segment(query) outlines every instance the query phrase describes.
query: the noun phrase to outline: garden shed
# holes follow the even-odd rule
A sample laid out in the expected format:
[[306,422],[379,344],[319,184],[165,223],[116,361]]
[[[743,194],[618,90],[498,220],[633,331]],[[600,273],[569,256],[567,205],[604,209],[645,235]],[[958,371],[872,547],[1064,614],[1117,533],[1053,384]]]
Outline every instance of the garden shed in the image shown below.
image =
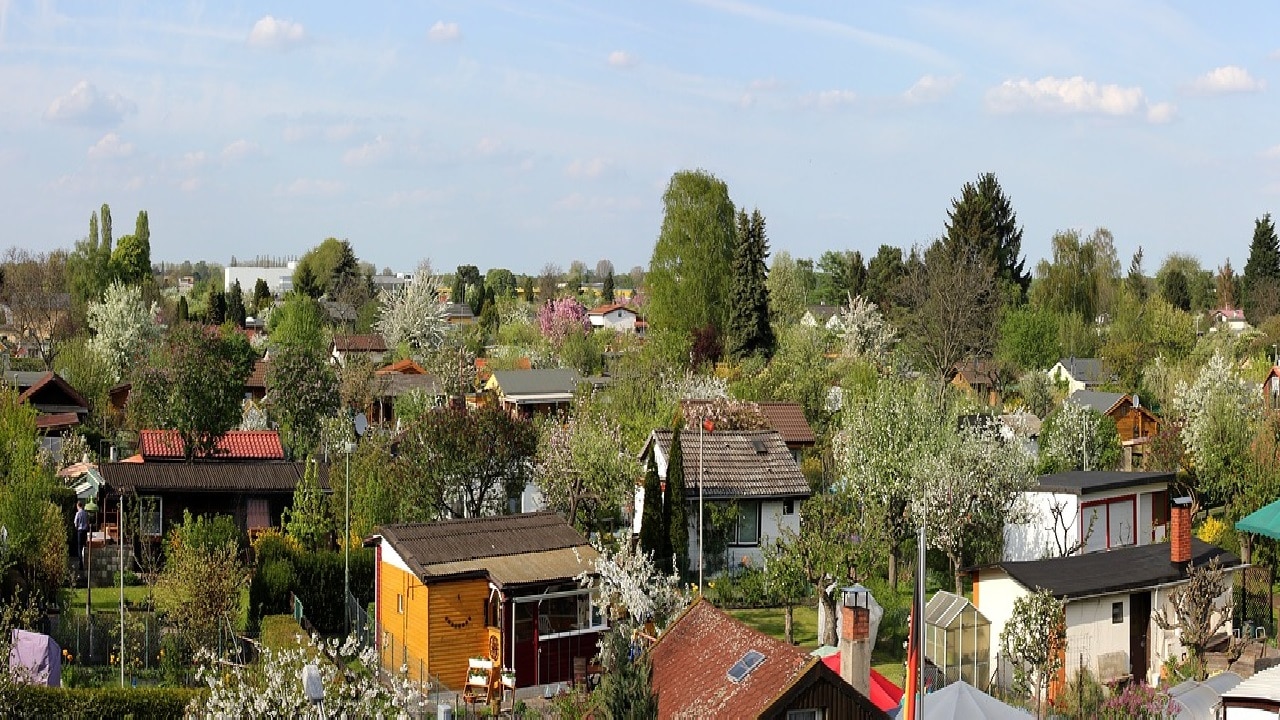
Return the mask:
[[963,597],[946,591],[938,591],[925,607],[925,656],[936,665],[947,686],[961,680],[979,689],[987,688],[991,676],[990,661],[991,623],[973,604]]

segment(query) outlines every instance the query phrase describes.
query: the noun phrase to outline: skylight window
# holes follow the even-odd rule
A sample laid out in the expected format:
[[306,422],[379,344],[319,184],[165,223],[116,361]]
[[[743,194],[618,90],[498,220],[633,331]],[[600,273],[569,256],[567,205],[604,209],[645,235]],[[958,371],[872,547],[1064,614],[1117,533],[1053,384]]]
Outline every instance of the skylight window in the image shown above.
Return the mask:
[[736,683],[739,683],[766,658],[763,654],[754,650],[749,650],[744,656],[729,669],[727,674],[730,680]]

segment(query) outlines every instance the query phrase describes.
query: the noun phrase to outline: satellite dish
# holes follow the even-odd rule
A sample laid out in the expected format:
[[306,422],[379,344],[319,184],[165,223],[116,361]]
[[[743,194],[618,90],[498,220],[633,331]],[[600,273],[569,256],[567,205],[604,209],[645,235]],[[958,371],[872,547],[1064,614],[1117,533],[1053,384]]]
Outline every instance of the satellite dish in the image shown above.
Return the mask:
[[354,429],[357,436],[362,436],[368,431],[368,421],[364,413],[358,413],[354,419]]

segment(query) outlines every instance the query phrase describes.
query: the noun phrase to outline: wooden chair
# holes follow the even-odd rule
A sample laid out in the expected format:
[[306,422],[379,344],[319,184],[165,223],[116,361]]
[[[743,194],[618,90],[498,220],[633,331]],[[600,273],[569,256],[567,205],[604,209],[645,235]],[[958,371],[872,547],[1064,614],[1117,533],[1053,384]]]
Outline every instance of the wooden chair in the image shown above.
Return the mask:
[[488,659],[470,658],[467,676],[463,691],[463,701],[469,705],[482,704],[486,705],[490,703],[494,686],[493,679],[494,662]]

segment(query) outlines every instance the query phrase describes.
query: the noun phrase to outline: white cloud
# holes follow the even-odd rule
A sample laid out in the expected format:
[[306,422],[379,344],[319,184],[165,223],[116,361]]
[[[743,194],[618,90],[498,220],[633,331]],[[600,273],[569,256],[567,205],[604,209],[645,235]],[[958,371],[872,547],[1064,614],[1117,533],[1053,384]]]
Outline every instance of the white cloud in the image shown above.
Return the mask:
[[833,109],[852,104],[856,101],[857,97],[853,91],[845,90],[827,90],[816,93],[806,100],[809,104],[813,104],[822,109]]
[[476,146],[476,152],[482,156],[492,156],[499,152],[503,148],[503,144],[500,139],[489,137],[484,137],[479,140]]
[[1276,145],[1266,149],[1263,153],[1263,157],[1271,159],[1280,159],[1280,145]]
[[97,161],[119,159],[129,157],[134,152],[134,145],[121,139],[118,134],[112,132],[106,134],[96,143],[88,149],[88,159]]
[[286,186],[277,186],[277,194],[289,197],[331,197],[340,193],[345,189],[345,185],[340,181],[325,180],[308,178],[298,178]]
[[257,21],[253,27],[247,39],[248,44],[255,47],[281,49],[303,43],[306,39],[306,33],[304,27],[299,23],[266,15]]
[[951,92],[960,80],[959,76],[937,76],[926,73],[907,90],[903,94],[904,99],[911,103],[925,103],[937,101]]
[[193,177],[185,179],[179,183],[179,188],[184,192],[194,192],[199,190],[202,185],[201,179],[197,177]]
[[1147,114],[1147,120],[1152,123],[1159,124],[1164,124],[1173,120],[1176,112],[1176,106],[1171,103],[1165,102],[1161,102],[1148,107]]
[[615,50],[609,54],[607,61],[610,66],[617,67],[630,67],[636,65],[639,60],[635,56],[625,51],[619,50]]
[[342,159],[345,164],[352,166],[362,166],[374,164],[386,158],[391,153],[392,145],[379,134],[373,141],[351,149],[345,152]]
[[1173,106],[1166,103],[1151,104],[1140,87],[1124,87],[1113,84],[1099,84],[1079,76],[1063,78],[1049,76],[1036,80],[1008,80],[986,92],[986,104],[991,111],[1001,113],[1031,111],[1128,116],[1143,112],[1151,122],[1166,122],[1172,115]]
[[261,154],[261,147],[256,143],[243,139],[237,139],[224,147],[220,154],[221,158],[224,162],[233,162],[251,157],[257,156]]
[[385,203],[388,207],[393,208],[439,203],[447,199],[448,193],[443,190],[431,188],[419,188],[414,190],[396,191],[387,197]]
[[443,43],[455,41],[459,39],[461,35],[459,25],[453,22],[437,21],[428,31],[427,36],[429,41],[437,43]]
[[586,160],[575,160],[566,168],[565,172],[569,177],[578,178],[589,178],[593,179],[598,178],[606,172],[612,167],[612,162],[603,158],[597,157]]
[[1251,76],[1247,70],[1238,66],[1229,65],[1216,68],[1194,79],[1187,87],[1191,92],[1202,94],[1220,94],[1258,92],[1265,88],[1265,82]]
[[116,93],[102,93],[88,81],[82,80],[74,86],[69,93],[54,100],[46,110],[43,117],[47,120],[85,126],[109,126],[117,124],[126,116],[136,112],[137,107],[134,102]]
[[181,165],[188,168],[197,168],[204,165],[207,160],[206,152],[202,151],[187,152],[182,156]]

